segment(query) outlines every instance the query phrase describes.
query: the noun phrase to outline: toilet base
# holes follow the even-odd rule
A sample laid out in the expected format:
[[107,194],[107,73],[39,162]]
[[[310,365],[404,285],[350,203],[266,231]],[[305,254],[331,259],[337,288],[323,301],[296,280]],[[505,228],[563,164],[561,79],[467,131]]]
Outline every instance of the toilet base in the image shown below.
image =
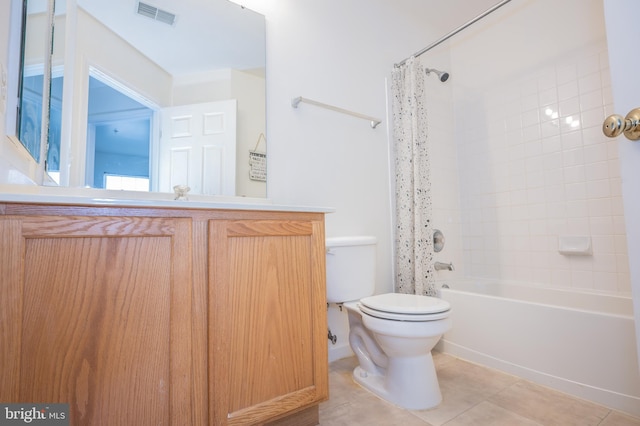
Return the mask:
[[442,402],[442,398],[431,353],[425,355],[414,357],[389,358],[389,363],[385,374],[373,374],[367,372],[359,366],[354,369],[353,377],[356,382],[368,390],[385,400],[406,409],[413,410],[424,410],[433,408]]

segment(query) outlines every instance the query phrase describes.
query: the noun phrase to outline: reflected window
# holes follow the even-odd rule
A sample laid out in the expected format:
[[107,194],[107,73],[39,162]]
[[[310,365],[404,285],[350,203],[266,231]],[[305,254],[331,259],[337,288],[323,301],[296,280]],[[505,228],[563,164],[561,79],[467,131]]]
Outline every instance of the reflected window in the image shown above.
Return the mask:
[[46,170],[49,175],[55,182],[59,184],[60,164],[61,135],[62,113],[62,100],[63,76],[51,78],[51,84],[49,104],[49,125],[47,137],[47,141],[48,145],[46,159]]
[[43,106],[43,101],[45,90],[45,61],[47,57],[47,43],[50,37],[46,32],[50,31],[48,3],[35,0],[23,0],[22,50],[21,55],[20,83],[19,92],[19,117],[17,123],[17,134],[20,141],[36,162],[40,162]]
[[20,102],[20,114],[18,135],[21,142],[34,159],[38,162],[40,161],[40,143],[42,128],[42,89],[43,75],[37,75],[33,76],[24,76],[22,80]]
[[144,177],[137,177],[118,175],[108,174],[104,174],[104,189],[120,190],[141,191],[149,191],[149,179]]
[[[50,78],[51,71],[50,56],[53,44],[53,18],[55,11],[49,8],[50,2],[39,0],[20,0],[22,11],[21,41],[17,114],[15,135],[37,164],[46,159],[47,171],[57,175],[60,169],[60,134],[62,107],[62,70],[58,71],[56,77]],[[42,148],[43,133],[49,146]],[[43,121],[43,116],[48,117],[48,129]],[[45,158],[40,158],[45,151]]]

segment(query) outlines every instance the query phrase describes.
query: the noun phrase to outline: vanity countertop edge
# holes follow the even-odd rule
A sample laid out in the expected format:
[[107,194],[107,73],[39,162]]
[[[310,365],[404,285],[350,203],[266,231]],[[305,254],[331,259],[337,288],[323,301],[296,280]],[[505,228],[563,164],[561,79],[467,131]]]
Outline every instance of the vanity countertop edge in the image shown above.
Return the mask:
[[282,204],[274,203],[268,199],[230,196],[218,196],[190,195],[188,200],[174,200],[172,193],[151,193],[128,191],[100,190],[91,188],[68,188],[15,185],[0,185],[0,203],[48,204],[57,205],[77,205],[101,207],[135,207],[185,209],[240,210],[265,211],[305,212],[314,213],[332,213],[336,209],[327,207]]

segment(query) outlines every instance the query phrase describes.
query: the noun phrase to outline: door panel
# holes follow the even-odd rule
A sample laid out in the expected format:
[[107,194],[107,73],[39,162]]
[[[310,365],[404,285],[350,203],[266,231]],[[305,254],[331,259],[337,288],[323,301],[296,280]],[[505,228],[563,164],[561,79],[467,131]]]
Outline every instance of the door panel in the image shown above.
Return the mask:
[[0,397],[3,402],[69,403],[72,425],[150,424],[163,425],[188,423],[191,418],[192,397],[191,384],[191,225],[188,219],[96,217],[27,216],[0,219],[0,234],[4,243],[0,248],[0,265],[3,271],[0,313],[0,339],[11,343],[0,346],[0,365],[10,368],[11,374],[3,375]]
[[175,185],[188,185],[191,189],[190,193],[213,195],[235,195],[236,151],[236,100],[224,101],[187,105],[162,109],[162,133],[159,154],[160,163],[159,170],[159,191],[172,192]]
[[327,395],[326,315],[322,315],[325,311],[323,229],[321,224],[308,221],[246,220],[242,221],[210,221],[210,228],[210,322],[210,395],[214,424],[257,424],[324,400]]

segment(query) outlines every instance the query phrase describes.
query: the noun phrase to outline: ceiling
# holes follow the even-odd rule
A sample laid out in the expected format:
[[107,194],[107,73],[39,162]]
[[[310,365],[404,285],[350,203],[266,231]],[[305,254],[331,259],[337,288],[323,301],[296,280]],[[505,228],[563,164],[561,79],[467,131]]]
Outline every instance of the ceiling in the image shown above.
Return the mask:
[[450,0],[444,1],[424,0],[421,2],[427,4],[430,11],[428,20],[429,24],[444,31],[442,35],[460,26],[501,2],[501,0]]
[[[265,58],[265,25],[264,16],[226,0],[141,0],[147,4],[177,16],[174,25],[168,25],[137,13],[138,0],[111,0],[107,1],[77,0],[79,6],[143,53],[173,76],[229,68],[248,70],[264,68]],[[57,0],[56,7],[56,14],[65,13],[63,1]]]
[[[427,27],[433,28],[435,32],[443,35],[465,23],[495,5],[501,2],[500,0],[381,0],[393,4],[408,20],[420,22]],[[281,0],[232,0],[269,17],[273,13],[282,13],[283,5]],[[363,11],[362,17],[366,17],[367,7],[372,7],[376,5],[369,5],[369,0],[352,0],[348,2],[359,5]],[[339,14],[338,2],[333,2],[331,6]],[[425,40],[425,45],[429,44],[432,40]]]
[[[77,0],[79,5],[141,51],[173,76],[223,68],[250,69],[263,68],[265,59],[265,24],[263,15],[282,6],[275,0],[235,0],[247,8],[228,0],[142,0],[143,2],[176,15],[175,25],[170,26],[136,14],[138,0],[111,0],[107,1]],[[418,19],[443,35],[462,25],[499,2],[499,0],[393,0],[407,15],[407,19]],[[425,46],[435,40],[424,40]],[[66,2],[57,0],[58,4]]]

